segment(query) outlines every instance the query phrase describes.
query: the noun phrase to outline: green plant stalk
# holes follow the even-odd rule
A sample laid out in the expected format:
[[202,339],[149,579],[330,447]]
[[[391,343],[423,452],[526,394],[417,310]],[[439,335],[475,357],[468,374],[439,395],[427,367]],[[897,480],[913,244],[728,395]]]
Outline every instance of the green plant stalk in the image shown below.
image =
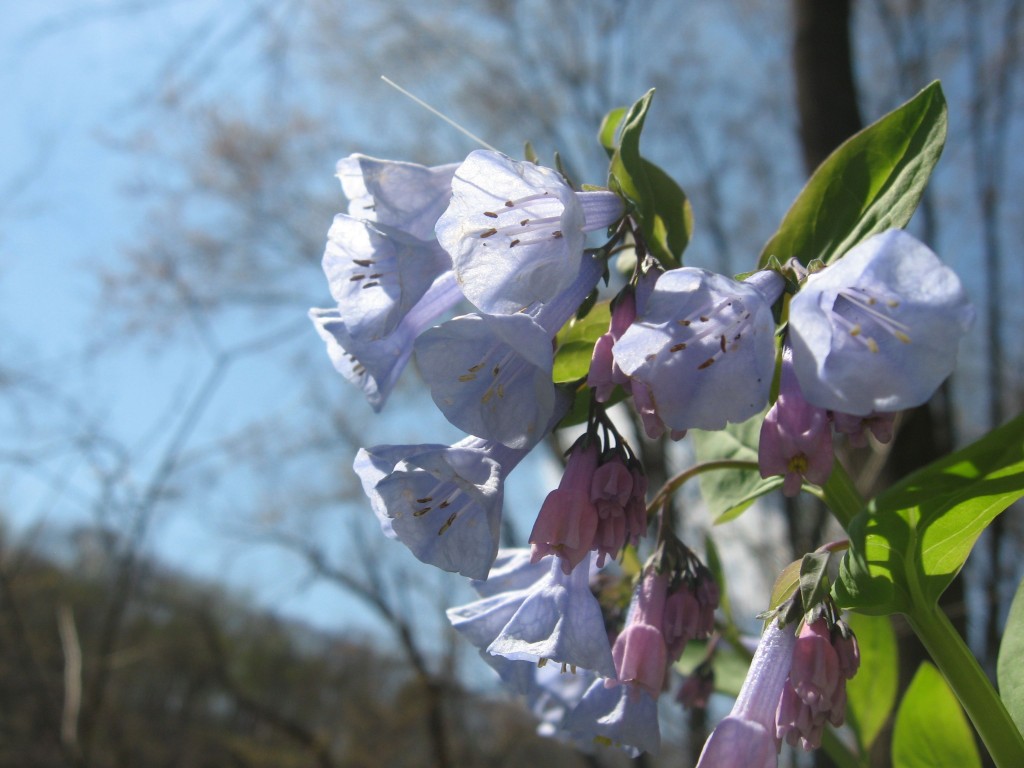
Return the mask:
[[[851,522],[865,507],[865,503],[849,475],[840,461],[836,458],[830,477],[816,494],[826,504],[845,530],[848,530]],[[813,492],[815,488],[811,487],[806,489]]]
[[946,615],[935,605],[926,605],[919,595],[914,595],[915,608],[907,617],[910,624],[961,703],[997,766],[1001,768],[1017,768],[1024,765],[1024,739],[980,665]]
[[[958,698],[996,764],[1001,768],[1017,768],[1024,765],[1024,739],[980,665],[946,615],[915,588],[918,582],[911,578],[911,597],[914,607],[906,618]],[[842,465],[836,460],[832,474],[818,494],[846,529],[857,514],[864,509],[865,503]]]

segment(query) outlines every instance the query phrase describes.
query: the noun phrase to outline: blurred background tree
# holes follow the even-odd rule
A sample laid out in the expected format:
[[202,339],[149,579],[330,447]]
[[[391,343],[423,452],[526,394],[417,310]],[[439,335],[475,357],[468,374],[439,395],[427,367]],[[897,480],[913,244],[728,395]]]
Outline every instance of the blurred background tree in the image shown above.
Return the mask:
[[[319,264],[330,216],[345,206],[332,175],[334,160],[351,152],[436,164],[461,159],[474,145],[379,81],[385,74],[511,155],[529,140],[546,163],[558,154],[577,182],[602,183],[604,157],[594,137],[603,113],[658,88],[643,151],[683,184],[695,208],[696,230],[687,263],[729,273],[747,271],[809,171],[843,138],[941,76],[950,105],[951,127],[945,155],[913,226],[960,273],[982,312],[955,379],[928,408],[907,417],[895,445],[855,457],[864,485],[889,482],[877,472],[885,459],[900,474],[1020,411],[1024,346],[1011,330],[1020,327],[1023,272],[1005,252],[1022,237],[1020,160],[1009,151],[1021,138],[1021,10],[1015,0],[876,0],[780,3],[647,0],[434,2],[294,0],[227,5],[200,0],[114,0],[41,10],[16,40],[23,51],[86,48],[103,34],[148,39],[145,77],[126,75],[117,120],[98,126],[98,149],[125,159],[120,246],[65,277],[88,284],[89,323],[66,328],[61,354],[40,354],[34,328],[11,333],[0,372],[6,507],[20,510],[2,541],[0,625],[0,749],[38,765],[351,765],[618,764],[619,755],[578,756],[534,741],[527,721],[494,699],[487,671],[454,641],[441,612],[468,594],[460,581],[421,566],[381,536],[348,466],[359,444],[454,439],[411,374],[379,419],[331,369],[304,311],[330,302]],[[1008,601],[1020,577],[1020,516],[1005,515],[969,571],[960,614],[975,650],[991,664]],[[758,512],[779,534],[729,563],[736,600],[757,612],[777,568],[819,534],[825,521],[804,504],[788,511],[767,504]],[[516,473],[528,477],[508,498],[505,543],[521,544],[536,512],[539,458]],[[20,215],[26,184],[45,153],[27,155],[0,179],[0,237]],[[665,766],[700,747],[705,722],[670,709],[666,756],[639,760]],[[254,600],[213,583],[209,554],[227,548],[248,558]],[[673,447],[644,444],[645,457],[663,477],[683,459]],[[298,623],[287,598],[317,589]],[[740,522],[715,531],[717,539],[750,542]],[[208,537],[198,547],[180,532],[182,519]],[[707,525],[697,508],[685,510],[687,531]],[[265,569],[292,585],[277,592],[266,587]],[[332,613],[331,631],[311,626]]]

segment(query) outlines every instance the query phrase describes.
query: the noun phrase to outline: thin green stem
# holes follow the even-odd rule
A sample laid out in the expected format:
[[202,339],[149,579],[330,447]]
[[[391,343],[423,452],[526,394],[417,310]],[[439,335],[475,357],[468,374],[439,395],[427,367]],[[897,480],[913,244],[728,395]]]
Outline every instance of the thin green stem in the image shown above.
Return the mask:
[[924,645],[960,701],[997,766],[1001,768],[1017,768],[1024,765],[1024,739],[980,665],[946,615],[936,605],[927,606],[920,600],[915,600],[915,607],[907,617],[911,626]]
[[[849,475],[840,461],[836,458],[830,477],[815,495],[822,500],[847,531],[851,522],[865,507],[865,503]],[[809,488],[812,492],[816,489]]]
[[757,461],[732,460],[724,459],[704,462],[697,464],[671,478],[665,483],[652,500],[648,507],[649,514],[667,501],[685,482],[704,472],[725,469],[744,469],[759,470]]

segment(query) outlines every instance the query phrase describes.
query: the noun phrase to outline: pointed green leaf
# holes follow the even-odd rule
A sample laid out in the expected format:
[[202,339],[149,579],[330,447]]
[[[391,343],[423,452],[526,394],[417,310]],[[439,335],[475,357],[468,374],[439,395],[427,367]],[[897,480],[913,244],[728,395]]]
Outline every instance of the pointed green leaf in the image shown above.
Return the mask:
[[697,430],[690,430],[698,462],[726,459],[751,462],[751,469],[730,469],[705,472],[700,475],[700,486],[702,495],[716,524],[728,521],[738,516],[759,497],[781,486],[783,478],[777,477],[762,479],[757,468],[757,449],[764,413],[739,424],[729,424],[725,429],[712,432]]
[[1017,591],[1010,609],[998,655],[997,673],[1000,696],[1011,716],[1020,730],[1024,732],[1024,661],[1024,580]]
[[[622,119],[618,143],[613,152],[609,172],[609,184],[631,203],[648,249],[667,268],[680,266],[682,250],[688,242],[692,228],[692,213],[684,193],[666,173],[642,157],[639,148],[640,137],[654,91],[652,89],[633,105]],[[614,111],[607,116],[598,136],[604,145],[612,131],[611,125],[617,117]]]
[[973,732],[959,703],[942,676],[932,664],[924,661],[917,671],[901,703],[897,714],[893,737],[892,758],[894,768],[980,768],[981,762],[975,742]]
[[605,116],[599,128],[598,137],[599,142],[604,149],[608,152],[609,156],[613,154],[616,147],[616,135],[626,115],[626,108],[620,107],[612,110]]
[[1024,414],[963,449],[912,474],[876,498],[849,526],[851,548],[843,559],[836,587],[837,598],[843,606],[869,613],[909,612],[916,599],[933,606],[963,565],[979,534],[1005,509],[1024,494]]
[[888,720],[895,704],[898,688],[898,648],[890,617],[850,613],[847,620],[854,632],[860,649],[861,665],[856,675],[847,682],[847,722],[855,733],[862,754],[867,754],[878,735]]
[[800,585],[801,560],[795,560],[785,567],[776,579],[771,592],[769,604],[769,609],[773,610],[777,608],[794,594]]
[[826,552],[806,553],[801,561],[800,570],[800,591],[803,609],[805,613],[815,606],[821,603],[825,596],[829,591],[831,585],[827,578],[827,570],[830,555]]
[[685,193],[668,174],[659,167],[645,160],[644,166],[653,198],[653,219],[651,226],[653,237],[672,254],[676,263],[682,264],[681,256],[692,236],[693,224],[693,214],[691,205]]
[[850,138],[831,154],[814,173],[783,219],[779,229],[764,247],[759,262],[762,267],[773,254],[783,263],[794,257],[804,264],[816,258],[827,263],[839,257],[868,236],[895,227],[905,227],[915,210],[931,173],[943,149],[947,127],[947,110],[941,86],[934,82],[905,104]]

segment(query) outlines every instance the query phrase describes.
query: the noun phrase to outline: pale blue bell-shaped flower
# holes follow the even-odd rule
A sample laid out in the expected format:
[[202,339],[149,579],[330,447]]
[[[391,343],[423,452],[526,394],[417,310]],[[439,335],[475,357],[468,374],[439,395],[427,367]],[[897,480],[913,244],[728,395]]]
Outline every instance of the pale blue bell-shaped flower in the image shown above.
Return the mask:
[[309,315],[318,333],[327,345],[328,354],[337,371],[362,390],[372,408],[379,413],[412,354],[415,339],[441,316],[449,311],[463,298],[452,273],[448,271],[439,276],[423,296],[402,318],[394,330],[380,338],[367,340],[351,333],[346,322],[348,315],[339,308],[310,310]]
[[405,316],[424,296],[438,277],[451,268],[450,258],[435,241],[425,241],[384,225],[356,219],[340,213],[335,217],[329,232],[322,263],[332,297],[336,301],[340,318],[353,338],[366,341],[383,338],[395,330]]
[[578,262],[573,280],[547,303],[534,308],[533,312],[508,315],[468,315],[455,318],[423,333],[414,344],[418,366],[436,405],[452,424],[473,435],[498,441],[511,447],[520,448],[535,445],[545,433],[556,403],[556,388],[552,380],[553,355],[552,338],[577,309],[601,278],[602,264],[588,254]]
[[606,680],[598,679],[588,689],[579,703],[567,717],[564,726],[571,736],[582,741],[587,739],[620,747],[633,757],[644,751],[656,755],[660,749],[660,733],[658,717],[657,700],[648,692],[637,686],[616,683],[611,685]]
[[489,656],[488,661],[518,692],[525,693],[523,686],[533,685],[527,671],[549,662],[560,665],[568,675],[580,669],[607,675],[614,673],[614,665],[599,603],[589,588],[589,567],[581,567],[566,575],[555,557],[549,557],[536,564],[520,559],[516,563],[516,571],[525,574],[527,578],[506,579],[504,583],[515,588],[504,591],[492,591],[493,585],[485,587],[490,594],[477,601],[447,610],[453,627]]
[[959,343],[974,319],[974,310],[957,275],[940,261],[930,249],[905,231],[894,229],[869,237],[822,271],[811,275],[790,303],[789,334],[797,378],[807,401],[819,407],[858,416],[902,410],[924,403],[954,368]]
[[453,176],[451,204],[435,225],[438,240],[451,256],[458,281],[466,297],[483,312],[491,314],[511,314],[551,300],[569,286],[578,273],[587,231],[602,229],[620,219],[625,209],[621,198],[609,191],[575,192],[557,171],[527,162],[517,162],[498,152],[479,150],[470,154]]
[[492,442],[469,438],[450,446],[440,445],[378,446],[358,451],[353,465],[385,534],[401,540],[420,561],[477,579],[485,577],[497,553],[501,521],[504,477],[526,454]]
[[767,402],[775,358],[771,305],[781,294],[784,279],[772,271],[759,272],[742,282],[698,268],[679,268],[660,275],[642,311],[613,347],[614,360],[623,372],[640,385],[645,397],[643,407],[650,408],[666,427],[676,434],[691,428],[718,430],[730,422],[741,422],[759,412]]
[[354,154],[338,161],[335,172],[349,201],[348,215],[401,230],[421,240],[433,240],[435,224],[448,205],[451,197],[451,181],[458,164],[454,163],[435,167],[429,167],[412,163],[378,159],[359,154]]

